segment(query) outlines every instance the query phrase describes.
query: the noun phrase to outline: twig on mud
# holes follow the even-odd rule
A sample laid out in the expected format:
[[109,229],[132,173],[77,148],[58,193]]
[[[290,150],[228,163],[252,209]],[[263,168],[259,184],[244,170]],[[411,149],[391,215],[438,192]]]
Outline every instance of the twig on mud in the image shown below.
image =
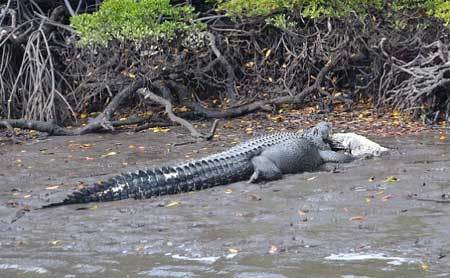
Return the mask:
[[[203,134],[197,131],[193,125],[186,120],[175,115],[172,110],[173,107],[171,102],[153,93],[147,88],[142,88],[136,91],[143,95],[145,99],[149,99],[158,103],[164,106],[167,114],[170,120],[178,123],[188,129],[193,137],[208,140],[212,139],[214,134],[213,134],[217,126],[216,121],[214,124],[210,134]],[[168,89],[161,85],[153,84],[160,90]]]
[[437,199],[421,198],[415,198],[415,200],[420,201],[434,202],[437,203],[450,204],[450,200],[442,199]]

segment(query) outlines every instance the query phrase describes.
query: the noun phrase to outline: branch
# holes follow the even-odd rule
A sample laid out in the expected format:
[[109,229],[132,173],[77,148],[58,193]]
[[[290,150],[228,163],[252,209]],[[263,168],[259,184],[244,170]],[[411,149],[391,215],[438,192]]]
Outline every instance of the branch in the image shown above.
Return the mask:
[[210,42],[210,45],[211,49],[220,61],[222,65],[223,65],[227,72],[227,77],[226,88],[227,94],[230,99],[236,99],[235,81],[236,77],[233,68],[226,59],[221,53],[219,49],[217,48],[215,40],[216,40],[215,36],[211,33],[209,32],[208,31],[207,36]]
[[16,128],[31,130],[37,130],[41,132],[45,132],[51,135],[60,136],[75,135],[75,131],[60,126],[53,122],[49,122],[32,120],[17,119],[17,120],[14,119],[0,120],[0,126],[4,126],[8,128],[10,126]]
[[69,1],[68,0],[64,0],[64,3],[69,13],[72,17],[76,15]]
[[337,63],[341,59],[341,54],[338,53],[330,58],[323,68],[319,72],[314,83],[304,89],[299,93],[295,95],[291,96],[285,96],[273,98],[274,99],[256,101],[252,103],[238,107],[231,108],[224,111],[209,109],[204,107],[198,103],[192,103],[190,106],[191,109],[201,114],[207,118],[229,118],[236,117],[250,113],[260,110],[264,110],[269,105],[274,105],[276,106],[287,103],[291,103],[293,104],[300,103],[309,95],[316,92],[323,92],[323,89],[321,88],[321,84],[328,73]]
[[101,114],[96,117],[93,121],[84,127],[79,129],[79,135],[90,133],[97,131],[101,129],[112,130],[115,128],[109,123],[114,113],[122,102],[133,93],[137,91],[139,88],[143,87],[145,83],[143,80],[140,79],[128,86],[115,96],[114,97]]
[[129,124],[135,124],[136,121],[125,122],[123,121],[111,121],[113,114],[124,101],[127,98],[138,89],[142,87],[146,83],[140,79],[129,85],[116,95],[114,97],[101,114],[97,116],[94,120],[85,126],[74,130],[59,126],[54,122],[50,122],[20,119],[16,120],[12,119],[8,119],[0,120],[0,125],[8,128],[12,127],[31,130],[35,130],[48,133],[49,135],[60,136],[68,136],[81,135],[96,132],[102,130],[113,130],[115,126],[119,126]]
[[[172,110],[173,107],[171,102],[153,93],[145,88],[140,88],[137,92],[143,95],[145,99],[149,99],[162,105],[164,105],[166,113],[171,121],[176,122],[188,129],[193,137],[208,140],[212,139],[215,130],[217,126],[217,122],[214,123],[212,128],[210,134],[207,135],[199,133],[194,127],[193,125],[186,120],[175,115]],[[163,90],[169,90],[162,85],[154,84],[158,89]]]

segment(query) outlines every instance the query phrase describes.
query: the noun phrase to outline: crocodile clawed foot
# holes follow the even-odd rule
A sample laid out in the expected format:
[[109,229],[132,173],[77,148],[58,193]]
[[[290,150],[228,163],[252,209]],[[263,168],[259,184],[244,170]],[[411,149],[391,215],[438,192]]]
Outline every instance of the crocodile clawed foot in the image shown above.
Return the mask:
[[258,179],[259,175],[259,171],[257,170],[254,171],[254,172],[247,182],[248,184],[252,183],[256,183]]

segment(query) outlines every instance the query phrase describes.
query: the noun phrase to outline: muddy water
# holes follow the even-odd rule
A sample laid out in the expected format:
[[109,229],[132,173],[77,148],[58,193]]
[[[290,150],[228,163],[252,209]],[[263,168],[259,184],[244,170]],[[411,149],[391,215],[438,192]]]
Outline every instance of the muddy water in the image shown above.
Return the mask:
[[[24,214],[15,206],[29,205],[33,208],[52,200],[60,198],[79,183],[105,179],[111,174],[164,162],[199,156],[221,150],[238,138],[223,136],[214,142],[173,146],[165,143],[184,142],[188,137],[170,132],[162,135],[153,133],[92,135],[75,138],[54,137],[44,141],[0,147],[0,277],[263,277],[450,277],[450,205],[440,196],[450,193],[450,143],[431,136],[401,138],[375,139],[385,145],[397,148],[397,152],[387,157],[355,162],[341,167],[334,173],[324,171],[287,176],[282,180],[259,185],[249,185],[243,182],[198,192],[138,201],[132,200],[31,211]],[[384,182],[387,176],[395,176],[398,181]],[[415,200],[417,196],[427,201]],[[76,210],[81,206],[89,209]]]

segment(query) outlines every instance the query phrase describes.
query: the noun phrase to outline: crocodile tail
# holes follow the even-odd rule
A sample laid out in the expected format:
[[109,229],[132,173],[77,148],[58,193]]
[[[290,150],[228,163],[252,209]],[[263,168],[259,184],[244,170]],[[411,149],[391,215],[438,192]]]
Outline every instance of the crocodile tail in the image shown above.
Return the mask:
[[46,205],[42,208],[54,207],[63,205],[89,203],[92,202],[104,202],[113,201],[131,198],[139,199],[148,198],[155,195],[165,195],[164,190],[170,181],[166,177],[172,169],[172,167],[160,167],[147,170],[141,170],[134,172],[123,173],[111,178],[105,182],[99,182],[68,195],[63,201]]
[[97,193],[102,192],[108,189],[113,188],[116,186],[113,179],[112,179],[107,182],[94,183],[93,185],[89,186],[78,191],[76,191],[66,197],[63,201],[49,204],[42,206],[42,208],[47,208],[73,204],[79,204],[100,201],[109,201],[105,197]]
[[119,200],[130,198],[143,199],[158,196],[204,189],[214,186],[226,184],[248,178],[252,172],[252,166],[244,156],[233,155],[199,160],[180,164],[173,166],[166,166],[154,168],[149,170],[126,173],[116,176],[103,183],[96,183],[73,193],[65,198],[62,202],[53,203],[43,206],[43,208],[55,207],[63,205],[87,203],[92,202],[103,202]]

